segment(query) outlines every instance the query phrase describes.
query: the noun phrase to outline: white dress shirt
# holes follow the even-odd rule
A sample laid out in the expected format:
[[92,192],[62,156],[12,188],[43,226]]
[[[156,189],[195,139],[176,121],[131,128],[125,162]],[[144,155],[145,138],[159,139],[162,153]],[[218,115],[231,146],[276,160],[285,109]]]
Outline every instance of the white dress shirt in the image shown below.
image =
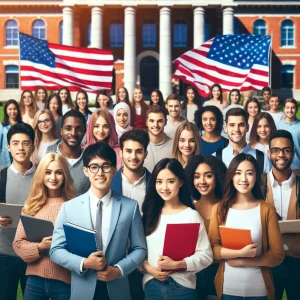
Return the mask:
[[36,166],[32,164],[31,168],[27,170],[24,174],[22,174],[15,168],[13,164],[11,164],[10,168],[15,174],[19,174],[24,176],[28,176],[35,172],[36,170]]

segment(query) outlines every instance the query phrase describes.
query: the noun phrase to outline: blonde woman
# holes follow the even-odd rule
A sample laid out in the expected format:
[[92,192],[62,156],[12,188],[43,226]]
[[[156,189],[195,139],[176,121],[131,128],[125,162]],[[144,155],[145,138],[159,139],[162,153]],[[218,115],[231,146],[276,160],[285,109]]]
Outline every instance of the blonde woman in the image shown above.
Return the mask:
[[142,129],[146,129],[146,113],[149,108],[149,107],[145,102],[143,98],[143,93],[141,89],[136,87],[133,91],[133,96],[131,105],[132,105],[131,109],[132,111],[131,115],[132,121],[131,120],[132,127]]
[[[17,230],[13,245],[14,250],[18,256],[28,263],[26,274],[28,277],[24,296],[24,300],[40,299],[65,300],[70,300],[70,272],[66,269],[52,262],[49,257],[48,252],[51,246],[51,236],[43,238],[42,242],[31,242],[27,241],[23,226],[20,220]],[[55,223],[59,210],[64,202],[74,198],[75,194],[72,177],[71,178],[67,161],[61,155],[53,153],[48,153],[41,161],[34,176],[31,189],[27,200],[22,211],[23,214]]]
[[38,111],[35,115],[34,119],[33,128],[35,132],[35,143],[34,141],[35,148],[32,157],[32,161],[36,166],[46,153],[48,147],[54,144],[58,141],[58,137],[56,133],[56,125],[54,117],[50,110],[46,109]]
[[35,113],[38,111],[38,107],[35,100],[32,92],[28,90],[24,90],[21,95],[20,101],[20,105],[19,103],[22,119],[23,122],[33,126],[33,121]]
[[184,168],[192,154],[201,154],[200,138],[198,130],[196,126],[192,122],[185,121],[179,125],[176,131],[174,138],[172,154],[172,157],[177,159],[181,163]]

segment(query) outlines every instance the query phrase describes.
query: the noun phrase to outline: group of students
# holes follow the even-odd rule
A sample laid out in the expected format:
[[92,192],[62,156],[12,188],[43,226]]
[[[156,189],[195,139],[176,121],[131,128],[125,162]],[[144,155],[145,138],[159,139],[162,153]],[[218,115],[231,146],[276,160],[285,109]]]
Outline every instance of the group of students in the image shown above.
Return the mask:
[[[285,289],[288,299],[298,299],[298,280],[300,272],[300,248],[297,234],[280,234],[278,220],[299,219],[299,192],[298,184],[300,125],[296,118],[297,102],[293,99],[284,100],[284,116],[280,121],[276,120],[279,98],[267,88],[263,91],[265,101],[263,113],[256,98],[250,98],[242,106],[240,91],[232,90],[229,96],[230,106],[222,97],[221,87],[215,84],[211,90],[212,98],[202,105],[197,102],[195,90],[188,86],[185,101],[181,104],[176,94],[171,94],[164,103],[160,91],[155,90],[149,107],[145,104],[141,89],[135,89],[131,104],[125,88],[119,88],[117,95],[117,104],[113,107],[107,91],[100,91],[97,96],[98,109],[91,113],[87,106],[88,100],[86,92],[77,92],[76,109],[71,107],[69,91],[64,87],[56,94],[51,94],[29,123],[31,110],[27,108],[29,101],[40,107],[46,94],[44,88],[37,91],[38,102],[28,90],[22,93],[20,105],[12,99],[6,103],[4,120],[1,130],[1,156],[8,160],[2,166],[0,181],[1,187],[0,202],[24,205],[23,214],[53,222],[55,228],[52,236],[46,237],[39,243],[28,242],[21,220],[16,229],[11,228],[12,218],[0,216],[0,295],[3,300],[16,299],[17,286],[20,281],[25,300],[67,299],[78,300],[161,299],[182,300],[205,299],[212,295],[225,300],[258,299],[281,299]],[[194,254],[178,262],[162,254],[167,224],[200,223],[198,238]],[[96,231],[98,251],[85,258],[69,252],[63,227],[67,222]],[[252,243],[239,251],[222,247],[219,227],[223,225],[234,228],[251,230]],[[246,137],[252,122],[249,143]],[[62,104],[67,105],[62,115]]]

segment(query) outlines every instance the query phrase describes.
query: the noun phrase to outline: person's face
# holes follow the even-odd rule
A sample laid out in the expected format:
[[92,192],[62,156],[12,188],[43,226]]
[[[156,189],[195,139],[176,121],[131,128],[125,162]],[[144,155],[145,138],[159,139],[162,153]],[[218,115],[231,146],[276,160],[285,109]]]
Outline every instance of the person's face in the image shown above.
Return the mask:
[[231,105],[232,104],[238,104],[239,100],[239,96],[238,92],[234,91],[233,91],[230,96]]
[[14,160],[15,161],[20,164],[29,162],[32,154],[34,150],[34,146],[29,136],[25,134],[21,133],[17,133],[12,136],[9,145],[7,145],[7,149],[11,154]]
[[93,158],[89,163],[90,168],[97,166],[103,167],[104,170],[105,168],[106,167],[111,166],[110,172],[104,172],[100,167],[97,173],[92,173],[89,168],[84,167],[83,170],[85,175],[89,178],[91,185],[92,188],[99,191],[104,192],[109,191],[112,180],[117,170],[113,167],[111,165],[111,162],[105,160],[97,156],[97,157]]
[[15,120],[18,114],[17,106],[16,105],[12,103],[13,104],[8,105],[7,110],[7,114],[9,118],[10,119]]
[[264,91],[263,96],[263,98],[265,102],[269,102],[271,95],[270,91]]
[[187,90],[187,97],[188,101],[193,101],[195,97],[195,94],[193,90],[192,89],[188,89],[190,90]]
[[228,134],[229,139],[234,143],[238,144],[238,143],[242,141],[246,134],[249,128],[248,127],[248,123],[247,125],[243,116],[229,116],[227,124],[225,126],[225,130]]
[[53,128],[53,124],[51,118],[48,113],[44,113],[40,115],[37,121],[38,129],[43,133],[47,133]]
[[116,114],[116,121],[119,126],[123,128],[125,128],[127,126],[128,122],[128,114],[125,109],[122,108],[118,110]]
[[51,161],[46,169],[45,175],[44,178],[44,183],[46,187],[50,190],[54,190],[61,189],[64,182],[64,176],[63,171],[57,161]]
[[292,119],[294,119],[296,117],[297,109],[296,105],[294,103],[288,102],[287,102],[284,107],[284,114],[285,114],[287,118]]
[[165,201],[173,201],[177,199],[178,199],[178,195],[180,188],[183,184],[176,175],[171,172],[171,171],[167,169],[162,169],[158,174],[156,180],[156,190],[159,196]]
[[271,97],[269,101],[270,108],[273,110],[277,110],[279,105],[279,98],[277,97]]
[[213,132],[215,129],[217,125],[217,121],[216,117],[213,112],[207,111],[202,114],[202,125],[205,131],[209,132]]
[[37,92],[37,97],[39,101],[43,101],[44,100],[46,95],[43,89],[39,89]]
[[185,156],[189,156],[195,153],[196,147],[196,141],[193,132],[185,129],[181,132],[180,137],[178,143],[178,147],[180,152]]
[[63,126],[61,129],[61,135],[64,143],[68,145],[69,147],[74,148],[80,146],[82,140],[85,134],[85,125],[83,124],[81,119],[74,117],[66,117],[64,121]]
[[105,95],[99,95],[97,99],[97,100],[99,104],[101,109],[108,109],[109,97],[108,97]]
[[257,104],[258,103],[252,102],[248,104],[247,110],[249,114],[249,116],[254,117],[256,116],[259,111],[259,108]]
[[67,99],[68,93],[67,95],[67,90],[64,89],[60,91],[59,95],[63,104],[65,104]]
[[105,141],[109,136],[110,133],[109,126],[106,120],[101,116],[99,116],[95,123],[93,131],[93,134],[98,143],[100,141]]
[[221,92],[220,94],[220,89],[218,87],[214,87],[212,90],[212,93],[213,99],[219,99]]
[[79,108],[79,109],[84,110],[87,104],[87,100],[85,94],[81,93],[79,93],[77,97],[77,100],[76,101]]
[[118,97],[120,102],[125,102],[126,94],[126,92],[124,88],[120,88],[118,93]]
[[257,131],[257,135],[258,135],[260,139],[268,139],[271,133],[271,128],[269,123],[267,119],[263,118],[258,122]]
[[120,155],[122,159],[124,164],[129,170],[133,171],[140,170],[143,166],[144,161],[147,155],[147,151],[145,151],[142,144],[138,142],[131,140],[126,140],[123,145],[123,150],[120,151]]
[[174,118],[180,115],[181,108],[180,106],[180,102],[177,100],[168,100],[167,105],[166,103],[166,107],[168,111],[170,116],[174,117]]
[[[270,148],[268,151],[268,155],[271,160],[271,162],[275,169],[279,171],[283,171],[289,168],[292,162],[294,156],[294,152],[292,148],[292,145],[289,139],[285,138],[275,138],[273,139],[272,139],[270,144]],[[280,150],[280,152],[276,154],[271,150],[276,148],[279,149],[288,149],[291,151],[285,151]]]
[[29,92],[25,92],[23,95],[23,97],[22,97],[24,101],[24,105],[27,106],[31,106],[32,104],[33,99],[32,98],[31,94]]
[[142,91],[139,89],[135,89],[134,91],[133,98],[135,102],[140,102],[142,100],[143,96]]
[[164,132],[164,126],[166,125],[166,121],[163,113],[150,113],[148,114],[147,123],[147,127],[150,135],[151,134],[157,136]]
[[159,100],[159,94],[158,96],[157,92],[152,92],[151,97],[151,101],[152,99],[153,104],[158,104]]
[[49,103],[49,107],[50,111],[56,113],[58,109],[59,106],[58,101],[56,97],[55,97],[51,99]]
[[246,194],[252,191],[253,186],[254,187],[256,179],[256,175],[254,167],[250,161],[244,160],[238,166],[234,176],[233,177],[233,184],[236,190],[242,194]]
[[216,183],[216,179],[214,173],[212,169],[209,165],[205,163],[200,163],[202,164],[199,164],[195,171],[194,176],[194,186],[201,195],[205,196],[210,195],[214,195],[215,191]]

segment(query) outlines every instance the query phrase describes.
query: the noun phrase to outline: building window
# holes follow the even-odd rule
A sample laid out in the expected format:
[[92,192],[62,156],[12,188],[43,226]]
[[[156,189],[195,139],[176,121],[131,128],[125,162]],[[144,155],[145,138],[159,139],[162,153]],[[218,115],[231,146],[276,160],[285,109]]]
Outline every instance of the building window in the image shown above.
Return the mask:
[[174,28],[174,47],[177,48],[183,47],[187,47],[187,24],[184,20],[180,19],[180,20],[175,21]]
[[42,20],[35,20],[32,27],[32,31],[33,37],[40,39],[46,39],[46,33],[45,22]]
[[119,20],[115,20],[111,22],[110,27],[110,47],[115,48],[119,48],[123,47],[123,42],[124,36],[123,25],[121,21]]
[[16,21],[14,20],[9,20],[6,24],[6,46],[18,46],[18,25]]
[[87,30],[88,32],[87,31],[88,37],[87,46],[90,46],[91,44],[91,23],[88,24],[88,28]]
[[5,75],[6,81],[5,88],[8,89],[18,89],[19,87],[19,67],[14,65],[9,65],[5,67],[5,69],[6,77]]
[[281,46],[294,46],[294,23],[290,20],[286,20],[282,22],[281,27]]
[[283,65],[281,71],[281,82],[282,88],[288,88],[292,89],[294,86],[294,66],[292,65]]
[[63,21],[61,21],[59,25],[59,41],[60,39],[59,43],[62,44],[63,44]]
[[253,29],[253,34],[260,35],[266,35],[267,33],[267,26],[265,21],[263,20],[257,20],[254,22]]
[[143,25],[142,28],[142,35],[143,47],[147,48],[156,47],[156,25],[154,21],[152,20],[146,20]]

